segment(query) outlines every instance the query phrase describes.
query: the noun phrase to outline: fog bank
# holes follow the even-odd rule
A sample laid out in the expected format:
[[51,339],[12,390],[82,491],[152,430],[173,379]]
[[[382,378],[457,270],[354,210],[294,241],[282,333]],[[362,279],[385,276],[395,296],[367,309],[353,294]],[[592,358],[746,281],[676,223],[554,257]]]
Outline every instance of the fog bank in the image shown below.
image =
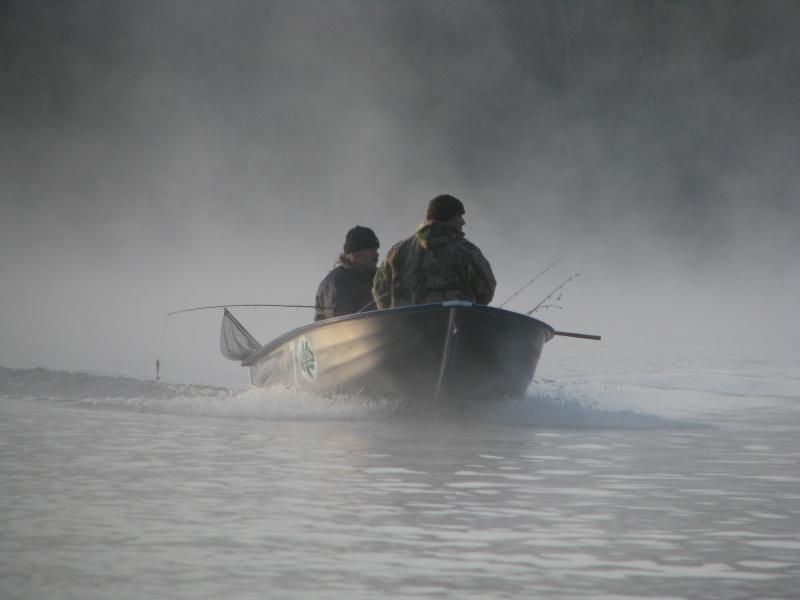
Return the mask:
[[[163,332],[165,312],[190,306],[250,302],[312,303],[314,291],[341,248],[345,231],[356,223],[373,227],[382,241],[381,255],[422,221],[428,198],[447,191],[466,202],[467,235],[490,259],[498,277],[497,305],[556,257],[564,260],[508,307],[526,311],[577,271],[557,307],[536,314],[560,328],[602,333],[607,341],[591,351],[646,351],[662,342],[672,348],[748,348],[755,354],[797,346],[799,182],[795,161],[800,152],[799,5],[791,1],[659,3],[628,1],[590,2],[218,2],[189,0],[164,2],[5,2],[0,9],[0,250],[0,365],[65,367],[137,373],[164,351],[198,365],[216,365],[218,314],[187,314]],[[262,341],[311,319],[311,311],[246,311],[241,318]],[[586,352],[562,343],[548,352]]]

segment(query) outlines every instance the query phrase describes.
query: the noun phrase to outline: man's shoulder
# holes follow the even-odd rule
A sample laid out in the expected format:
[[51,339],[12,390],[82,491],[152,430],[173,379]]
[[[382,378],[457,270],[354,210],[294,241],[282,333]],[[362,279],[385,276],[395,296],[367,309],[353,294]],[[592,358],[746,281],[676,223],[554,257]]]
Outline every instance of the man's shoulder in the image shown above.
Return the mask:
[[411,236],[396,243],[390,248],[387,254],[387,258],[396,256],[398,253],[405,252],[412,249],[418,245],[416,239],[414,235]]
[[361,269],[352,267],[345,265],[337,265],[328,275],[329,280],[334,283],[347,285],[352,284],[360,284],[366,282],[371,283],[374,274]]
[[484,256],[479,248],[479,247],[464,237],[451,242],[450,246],[459,254],[471,257]]
[[335,294],[339,294],[343,293],[348,294],[353,292],[353,290],[358,290],[371,287],[373,275],[365,272],[342,265],[336,265],[326,276],[320,283],[318,287],[318,293]]
[[354,278],[359,275],[359,272],[349,266],[338,264],[330,271],[326,277],[327,280],[334,281],[340,281]]
[[320,287],[321,287],[337,283],[342,279],[344,275],[343,272],[346,268],[341,265],[337,265],[327,273],[325,277],[320,281]]
[[412,235],[398,242],[392,246],[392,249],[410,246],[414,245],[414,246],[418,245],[417,243],[416,236],[412,234]]
[[323,279],[323,281],[328,280],[335,278],[339,276],[343,267],[342,265],[337,265],[331,269],[326,275]]

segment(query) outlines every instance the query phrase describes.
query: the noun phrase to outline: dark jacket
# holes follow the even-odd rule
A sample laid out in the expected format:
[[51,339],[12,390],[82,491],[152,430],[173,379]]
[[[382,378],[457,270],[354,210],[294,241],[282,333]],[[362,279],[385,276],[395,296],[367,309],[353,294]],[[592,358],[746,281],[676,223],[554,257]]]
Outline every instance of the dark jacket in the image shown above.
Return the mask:
[[496,284],[490,265],[476,245],[466,240],[461,232],[441,222],[427,222],[422,224],[414,235],[392,247],[375,275],[373,290],[373,295],[379,308],[438,302],[449,300],[463,300],[487,305],[492,300]]
[[374,306],[371,292],[374,274],[340,262],[323,280],[320,284],[316,295],[316,302],[315,321],[346,315],[362,311],[373,310]]

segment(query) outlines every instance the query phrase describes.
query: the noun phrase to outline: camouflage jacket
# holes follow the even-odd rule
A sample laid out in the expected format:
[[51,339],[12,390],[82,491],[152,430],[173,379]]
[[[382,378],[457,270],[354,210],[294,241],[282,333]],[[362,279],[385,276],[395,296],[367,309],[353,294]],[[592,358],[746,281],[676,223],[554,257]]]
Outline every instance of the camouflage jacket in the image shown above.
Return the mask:
[[477,246],[466,240],[462,233],[440,222],[427,222],[422,224],[413,236],[393,246],[389,251],[375,276],[372,293],[379,308],[438,302],[456,299],[486,304],[492,300],[496,284],[490,265]]
[[364,310],[374,309],[373,300],[371,292],[374,274],[340,262],[323,280],[319,285],[316,297],[315,321],[355,313]]

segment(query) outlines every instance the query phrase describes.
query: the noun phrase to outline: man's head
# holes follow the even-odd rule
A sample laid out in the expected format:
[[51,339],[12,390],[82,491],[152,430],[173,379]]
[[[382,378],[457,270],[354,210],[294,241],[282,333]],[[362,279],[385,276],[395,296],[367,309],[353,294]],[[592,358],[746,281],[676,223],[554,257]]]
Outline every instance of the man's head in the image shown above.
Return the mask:
[[367,227],[363,227],[357,225],[347,232],[343,249],[344,254],[350,264],[365,270],[372,271],[376,271],[379,255],[378,251],[379,245],[379,241],[373,230]]
[[429,203],[427,214],[427,220],[433,222],[439,222],[444,223],[460,232],[465,224],[464,218],[465,210],[462,202],[453,196],[446,194],[434,197]]

